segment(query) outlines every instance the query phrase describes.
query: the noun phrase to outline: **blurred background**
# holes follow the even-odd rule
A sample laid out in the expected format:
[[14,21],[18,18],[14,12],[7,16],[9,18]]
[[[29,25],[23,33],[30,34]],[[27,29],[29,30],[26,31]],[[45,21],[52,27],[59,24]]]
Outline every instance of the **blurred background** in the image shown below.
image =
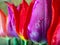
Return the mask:
[[[21,0],[0,0],[0,9],[2,9],[5,13],[6,15],[7,13],[7,7],[4,3],[4,1],[7,1],[12,3],[16,6],[17,6],[23,1]],[[30,4],[31,0],[26,0],[27,3]]]

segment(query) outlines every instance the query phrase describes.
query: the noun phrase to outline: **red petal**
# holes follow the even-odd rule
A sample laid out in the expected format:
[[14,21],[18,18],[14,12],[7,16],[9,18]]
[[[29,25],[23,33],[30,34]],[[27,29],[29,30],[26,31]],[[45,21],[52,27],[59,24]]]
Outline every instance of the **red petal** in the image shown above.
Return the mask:
[[[24,32],[24,37],[25,35],[26,34],[28,29],[27,28],[31,18],[32,10],[34,3],[34,2],[33,0],[30,4],[30,5],[27,12],[26,23],[25,21],[24,28],[25,29]],[[27,31],[25,31],[25,30],[26,30]]]
[[59,24],[58,24],[54,33],[51,41],[51,45],[60,45],[60,21],[59,19]]
[[6,31],[6,21],[7,17],[1,9],[0,10],[0,20],[1,22],[0,23],[3,30],[0,29],[0,31],[4,31],[2,32],[1,32],[0,36],[7,36],[4,34],[8,33]]
[[56,27],[58,23],[58,18],[60,14],[59,13],[60,8],[59,3],[60,1],[58,0],[53,0],[52,5],[52,19],[50,27],[47,34],[48,42],[49,45],[51,45],[51,40]]
[[31,2],[30,6],[28,6],[28,4],[24,1],[26,0],[23,0],[23,2],[20,6],[20,30],[19,31],[21,36],[22,34],[23,38],[28,39],[27,32],[27,26],[29,22],[31,15],[32,9],[34,2]]
[[25,36],[23,36],[25,31],[27,32],[28,31],[24,29],[24,25],[26,21],[28,8],[29,7],[27,3],[24,1],[23,2],[20,6],[20,30],[19,31],[20,35],[21,35],[25,38],[27,39],[27,33],[25,33]]

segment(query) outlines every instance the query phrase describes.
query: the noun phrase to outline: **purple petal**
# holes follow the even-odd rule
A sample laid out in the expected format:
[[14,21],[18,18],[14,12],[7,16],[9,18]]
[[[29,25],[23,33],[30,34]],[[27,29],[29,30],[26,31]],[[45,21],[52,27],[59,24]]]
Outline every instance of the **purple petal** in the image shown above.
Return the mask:
[[7,23],[7,27],[8,35],[14,37],[18,37],[16,31],[15,19],[13,9],[12,11],[10,7],[8,7],[8,14]]
[[[28,26],[28,32],[29,38],[33,41],[37,41],[38,42],[44,40],[46,40],[46,36],[47,30],[50,24],[51,16],[51,14],[48,15],[48,9],[47,0],[36,0],[34,6],[33,7],[32,14],[30,22]],[[50,3],[50,2],[49,1],[49,3]],[[49,6],[50,6],[50,5],[49,4]],[[51,12],[51,11],[50,10],[50,12]]]

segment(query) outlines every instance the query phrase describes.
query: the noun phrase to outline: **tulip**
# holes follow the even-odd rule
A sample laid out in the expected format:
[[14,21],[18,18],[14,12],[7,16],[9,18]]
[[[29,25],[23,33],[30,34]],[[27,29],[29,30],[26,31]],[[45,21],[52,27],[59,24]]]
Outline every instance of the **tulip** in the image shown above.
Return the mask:
[[53,34],[55,31],[56,27],[58,23],[59,18],[58,20],[60,13],[59,15],[60,7],[59,5],[60,1],[58,0],[52,0],[52,18],[50,26],[48,30],[47,35],[48,45],[51,45],[51,41],[53,36]]
[[[14,4],[8,3],[8,2],[5,2],[7,5],[8,6],[8,19],[7,19],[7,27],[9,27],[7,29],[9,34],[7,34],[12,36],[17,36],[16,34],[17,33],[19,37],[22,39],[25,40],[25,39],[28,39],[28,35],[27,35],[27,25],[28,25],[31,16],[32,8],[34,3],[34,0],[31,2],[30,7],[25,0],[23,0],[22,4],[19,5],[19,6],[17,6],[17,9],[16,6],[13,5]],[[8,29],[9,29],[9,30]],[[12,30],[12,31],[11,30]],[[13,33],[14,32],[14,33]],[[12,35],[13,34],[13,35]]]
[[17,18],[16,20],[17,16],[19,15],[18,12],[17,8],[12,4],[7,2],[4,2],[7,4],[8,12],[7,22],[7,26],[6,29],[7,27],[8,36],[14,37],[18,37],[16,30],[16,21],[17,19],[17,24],[18,22]]
[[5,37],[7,33],[6,32],[6,21],[7,17],[1,9],[0,10],[0,36],[4,36]]
[[30,5],[27,4],[25,0],[23,0],[22,4],[20,6],[20,26],[19,33],[20,31],[20,36],[23,40],[28,39],[27,31],[27,27],[31,16],[32,9],[34,2],[33,0]]
[[47,31],[49,27],[51,19],[51,0],[47,1],[48,0],[35,0],[34,6],[33,7],[30,21],[28,25],[28,33],[29,39],[33,41],[34,42],[39,42],[44,41],[44,43],[47,39],[46,40],[47,36],[46,38],[47,34],[46,36],[47,32]]

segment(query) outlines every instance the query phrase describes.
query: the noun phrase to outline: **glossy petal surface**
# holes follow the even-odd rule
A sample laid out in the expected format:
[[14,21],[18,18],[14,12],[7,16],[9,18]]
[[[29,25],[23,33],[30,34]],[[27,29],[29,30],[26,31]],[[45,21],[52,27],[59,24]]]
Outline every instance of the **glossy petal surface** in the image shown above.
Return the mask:
[[59,18],[60,14],[59,12],[60,8],[59,4],[60,2],[59,0],[52,0],[52,18],[50,27],[47,34],[48,41],[48,45],[52,45],[51,44],[52,37],[57,25],[58,25]]
[[51,43],[51,45],[60,45],[60,22],[57,26],[52,38]]
[[[51,10],[48,10],[49,7],[48,6],[50,6],[50,9],[51,9],[51,6],[50,3],[51,3],[51,1],[50,2],[46,0],[36,0],[34,6],[33,5],[32,16],[31,16],[31,19],[29,25],[28,25],[28,33],[29,35],[28,35],[30,39],[33,41],[36,41],[37,42],[44,40],[45,41],[46,40],[46,33],[47,33],[47,29],[48,29],[51,20]],[[47,5],[47,4],[49,4]],[[49,2],[49,3],[48,3]]]

